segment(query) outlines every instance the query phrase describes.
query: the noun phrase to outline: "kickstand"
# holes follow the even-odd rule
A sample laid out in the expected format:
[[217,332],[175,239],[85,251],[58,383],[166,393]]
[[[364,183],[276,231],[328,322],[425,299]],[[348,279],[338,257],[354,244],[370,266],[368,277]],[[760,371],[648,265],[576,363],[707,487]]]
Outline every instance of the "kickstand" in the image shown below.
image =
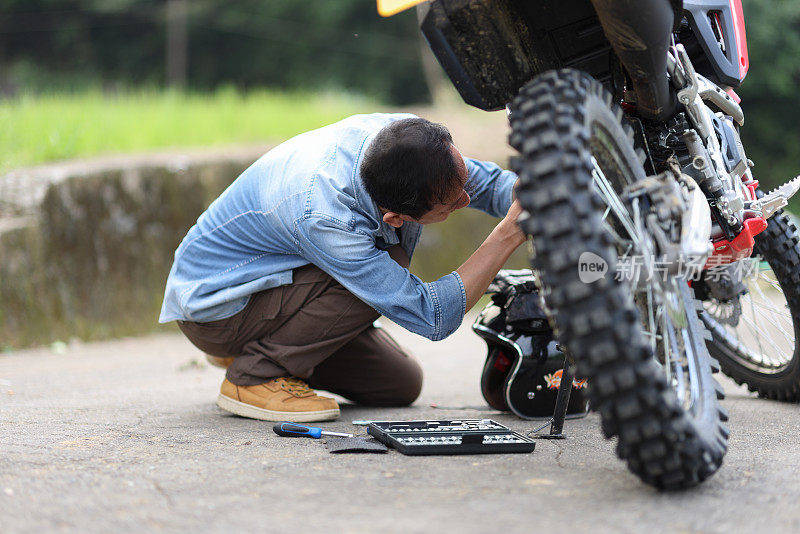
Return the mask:
[[534,433],[541,431],[549,424],[550,428],[549,434],[537,434],[535,437],[543,439],[565,439],[566,437],[563,433],[563,427],[567,412],[573,381],[575,374],[575,364],[574,359],[567,350],[564,350],[565,358],[560,385],[558,390],[553,417],[544,425],[533,432]]

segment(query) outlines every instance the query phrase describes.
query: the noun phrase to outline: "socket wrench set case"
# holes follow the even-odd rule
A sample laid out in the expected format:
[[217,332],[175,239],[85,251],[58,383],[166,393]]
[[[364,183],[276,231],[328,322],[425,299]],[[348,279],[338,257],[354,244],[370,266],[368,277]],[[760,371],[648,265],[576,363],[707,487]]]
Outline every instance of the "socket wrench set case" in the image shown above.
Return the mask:
[[533,451],[535,447],[534,441],[490,419],[470,420],[435,420],[371,422],[368,427],[368,433],[387,445],[406,455],[443,455],[497,453],[528,453]]

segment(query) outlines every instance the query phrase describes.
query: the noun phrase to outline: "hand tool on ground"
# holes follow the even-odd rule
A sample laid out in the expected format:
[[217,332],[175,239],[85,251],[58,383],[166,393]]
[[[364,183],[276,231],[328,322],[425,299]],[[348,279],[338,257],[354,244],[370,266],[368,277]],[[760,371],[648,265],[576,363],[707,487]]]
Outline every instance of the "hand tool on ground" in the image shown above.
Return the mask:
[[307,426],[290,422],[279,422],[274,424],[273,429],[276,434],[280,436],[291,437],[309,437],[318,439],[322,436],[343,437],[353,437],[353,434],[324,431],[320,428]]

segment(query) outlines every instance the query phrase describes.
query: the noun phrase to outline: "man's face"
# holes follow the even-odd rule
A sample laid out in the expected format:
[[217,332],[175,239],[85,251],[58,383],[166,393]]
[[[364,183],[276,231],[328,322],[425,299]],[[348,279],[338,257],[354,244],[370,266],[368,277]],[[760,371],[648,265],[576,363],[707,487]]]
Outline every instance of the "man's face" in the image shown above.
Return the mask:
[[468,178],[468,172],[462,156],[455,146],[451,144],[450,149],[452,154],[455,159],[458,170],[461,186],[455,190],[445,202],[434,205],[432,209],[417,219],[416,222],[423,224],[430,224],[444,221],[453,211],[466,207],[470,202],[470,197],[464,188]]

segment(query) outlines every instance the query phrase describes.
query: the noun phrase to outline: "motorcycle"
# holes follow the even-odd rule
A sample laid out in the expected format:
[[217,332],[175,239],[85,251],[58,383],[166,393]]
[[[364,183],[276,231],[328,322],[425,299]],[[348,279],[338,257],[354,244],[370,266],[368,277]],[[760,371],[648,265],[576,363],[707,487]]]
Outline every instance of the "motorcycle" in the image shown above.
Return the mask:
[[519,152],[511,163],[520,180],[516,193],[525,211],[518,223],[531,237],[531,268],[554,335],[576,361],[578,379],[587,379],[589,406],[599,412],[605,437],[617,437],[616,453],[644,483],[666,490],[686,488],[704,481],[719,469],[728,446],[727,414],[718,401],[725,395],[711,374],[719,369],[764,397],[795,402],[800,401],[800,250],[797,229],[782,209],[800,186],[800,176],[769,193],[762,193],[739,136],[745,117],[736,92],[749,68],[742,0],[439,0],[378,0],[379,12],[387,16],[417,4],[420,28],[436,57],[466,103],[486,111],[506,109],[511,127],[509,144]]

